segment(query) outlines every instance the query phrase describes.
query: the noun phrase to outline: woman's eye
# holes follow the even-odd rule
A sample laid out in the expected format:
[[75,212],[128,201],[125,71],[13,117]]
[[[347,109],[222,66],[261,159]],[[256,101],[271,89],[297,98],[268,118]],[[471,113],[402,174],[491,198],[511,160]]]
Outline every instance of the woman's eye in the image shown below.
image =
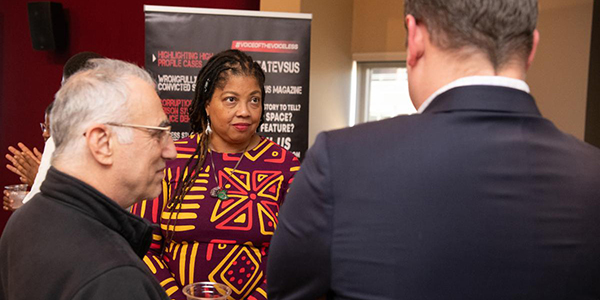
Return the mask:
[[227,97],[226,99],[225,97],[225,101],[230,103],[235,102],[236,99],[233,97]]
[[252,103],[260,103],[261,99],[257,97],[253,97],[251,100]]

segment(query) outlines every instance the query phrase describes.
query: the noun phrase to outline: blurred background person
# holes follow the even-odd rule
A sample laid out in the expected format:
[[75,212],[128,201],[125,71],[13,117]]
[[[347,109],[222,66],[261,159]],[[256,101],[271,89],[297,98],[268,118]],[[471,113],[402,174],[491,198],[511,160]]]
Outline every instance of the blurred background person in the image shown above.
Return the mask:
[[152,224],[130,213],[125,209],[136,202],[159,195],[166,160],[174,159],[176,154],[167,117],[164,112],[153,81],[148,73],[135,65],[116,60],[94,59],[89,69],[79,72],[66,81],[57,94],[51,117],[52,136],[56,145],[50,168],[38,194],[27,204],[17,210],[11,217],[0,239],[0,299],[168,299],[164,291],[142,261],[152,239]]
[[35,147],[31,151],[27,146],[20,142],[17,145],[18,149],[12,146],[8,148],[9,152],[4,157],[11,163],[6,165],[7,169],[19,176],[19,180],[24,184],[33,185],[34,180],[38,170],[42,156],[42,153]]
[[[51,137],[49,117],[54,103],[50,103],[50,105],[46,108],[44,118],[44,123],[40,123],[45,144],[44,149],[44,153],[40,153],[35,147],[32,152],[22,143],[18,143],[21,152],[11,146],[9,150],[13,155],[7,154],[6,157],[13,165],[5,165],[10,170],[20,176],[20,181],[29,185],[30,191],[23,200],[23,204],[32,199],[34,195],[38,193],[47,171],[50,165],[50,159],[54,150],[54,142]],[[103,58],[102,55],[92,52],[81,52],[72,56],[64,65],[61,85],[71,76],[78,71],[86,67],[88,60],[96,58]],[[8,191],[3,191],[3,210],[13,211],[18,207],[14,207],[14,201],[10,199]]]
[[230,299],[266,299],[266,278],[265,274],[271,236],[277,225],[277,214],[293,177],[299,168],[299,161],[294,155],[273,142],[258,135],[256,131],[263,118],[265,92],[264,87],[265,76],[260,66],[244,53],[236,50],[227,50],[213,56],[200,71],[196,82],[194,98],[189,108],[189,112],[192,135],[176,142],[178,153],[177,159],[167,164],[162,193],[158,198],[137,204],[132,208],[133,212],[159,225],[160,229],[155,231],[153,243],[144,261],[172,299],[186,299],[181,291],[182,287],[193,282],[210,281],[226,284],[233,289]]
[[[31,187],[38,172],[38,170],[42,157],[42,153],[35,147],[31,150],[21,142],[16,145],[21,149],[18,150],[10,145],[8,149],[10,153],[5,155],[11,164],[7,164],[6,168],[19,176],[22,183],[27,184]],[[45,108],[44,118],[44,122],[40,124],[42,135],[44,142],[47,142],[50,137],[49,120],[49,115],[52,108],[52,102]]]

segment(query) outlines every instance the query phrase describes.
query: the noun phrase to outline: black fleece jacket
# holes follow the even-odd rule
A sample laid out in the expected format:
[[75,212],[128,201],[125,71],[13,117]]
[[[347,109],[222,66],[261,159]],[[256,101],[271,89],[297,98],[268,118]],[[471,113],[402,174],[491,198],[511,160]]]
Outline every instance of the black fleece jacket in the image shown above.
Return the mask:
[[128,299],[169,299],[163,290],[141,259],[148,249],[151,241],[152,227],[148,222],[129,213],[103,194],[87,184],[51,167],[39,194],[12,215],[0,239],[0,300],[37,299]]

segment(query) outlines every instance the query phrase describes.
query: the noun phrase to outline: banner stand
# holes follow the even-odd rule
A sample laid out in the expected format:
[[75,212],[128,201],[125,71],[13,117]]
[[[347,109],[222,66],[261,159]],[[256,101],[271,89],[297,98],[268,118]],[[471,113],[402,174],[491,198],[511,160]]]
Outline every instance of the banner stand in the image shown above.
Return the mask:
[[254,11],[211,9],[145,5],[145,66],[155,79],[165,112],[173,125],[172,135],[175,140],[188,136],[190,129],[187,109],[193,97],[195,80],[200,69],[214,54],[227,49],[237,49],[245,52],[261,65],[266,74],[265,91],[265,121],[259,128],[259,134],[276,142],[302,159],[308,147],[309,78],[310,70],[310,38],[311,14],[261,12]]

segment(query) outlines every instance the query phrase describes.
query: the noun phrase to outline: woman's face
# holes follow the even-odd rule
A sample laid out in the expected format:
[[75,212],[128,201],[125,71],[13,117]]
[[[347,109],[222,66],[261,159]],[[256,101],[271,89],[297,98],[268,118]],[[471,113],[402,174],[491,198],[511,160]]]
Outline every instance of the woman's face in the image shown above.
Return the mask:
[[221,152],[235,153],[244,151],[248,146],[257,129],[262,113],[262,96],[261,89],[255,77],[240,75],[230,75],[223,89],[216,88],[209,102],[206,107],[206,112],[209,117],[212,136],[210,141],[214,150]]

